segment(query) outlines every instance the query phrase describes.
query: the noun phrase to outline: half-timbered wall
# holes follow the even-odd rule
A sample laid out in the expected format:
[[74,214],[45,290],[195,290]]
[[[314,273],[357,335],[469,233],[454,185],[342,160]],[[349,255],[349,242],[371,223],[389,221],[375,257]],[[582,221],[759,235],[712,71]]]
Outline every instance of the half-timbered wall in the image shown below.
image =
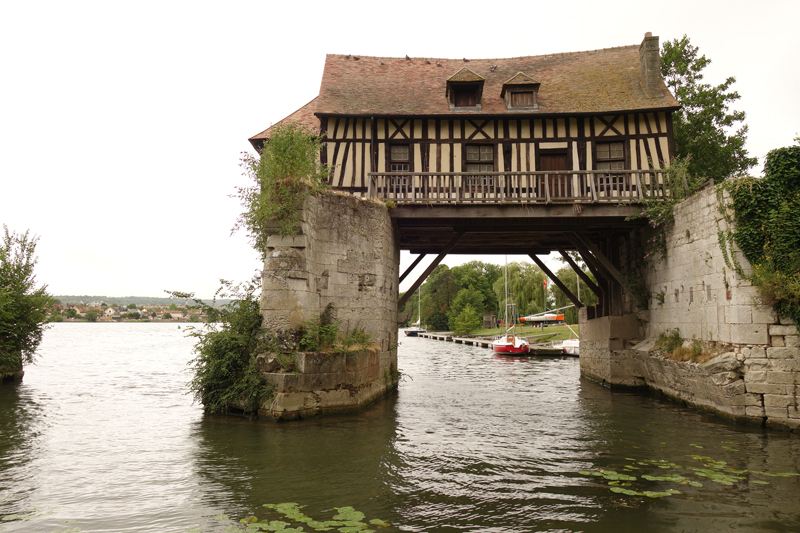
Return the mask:
[[466,150],[468,145],[488,145],[492,147],[492,163],[494,171],[521,172],[542,170],[542,156],[564,156],[567,170],[595,170],[597,166],[597,143],[623,142],[624,169],[633,170],[659,168],[674,155],[671,115],[667,112],[642,112],[596,116],[553,118],[492,118],[466,117],[430,118],[385,118],[325,117],[321,119],[321,131],[326,135],[321,160],[335,168],[330,182],[333,187],[356,191],[366,191],[369,172],[389,172],[392,161],[391,145],[408,145],[408,168],[410,172],[466,172]]

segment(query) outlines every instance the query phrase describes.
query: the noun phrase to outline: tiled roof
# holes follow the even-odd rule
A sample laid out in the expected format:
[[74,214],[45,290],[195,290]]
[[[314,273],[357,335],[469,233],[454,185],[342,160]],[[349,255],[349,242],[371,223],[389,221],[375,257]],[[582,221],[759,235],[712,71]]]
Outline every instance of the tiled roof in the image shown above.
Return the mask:
[[[501,59],[478,59],[390,58],[335,55],[327,55],[319,96],[314,100],[279,123],[300,123],[318,130],[319,122],[313,115],[412,115],[431,116],[452,114],[446,95],[448,80],[477,76],[485,81],[482,92],[481,111],[456,111],[458,115],[521,114],[518,110],[508,110],[501,95],[504,83],[519,83],[526,78],[541,84],[538,93],[538,111],[524,114],[575,114],[654,109],[677,109],[679,105],[662,80],[660,92],[649,98],[643,89],[640,74],[639,45],[580,52]],[[268,137],[273,126],[250,139],[255,144]]]
[[320,126],[319,119],[314,114],[316,107],[316,103],[319,97],[316,97],[307,104],[288,116],[261,132],[255,135],[249,139],[253,146],[260,149],[265,139],[268,139],[274,129],[280,125],[287,124],[297,124],[307,128],[317,133],[319,132]]

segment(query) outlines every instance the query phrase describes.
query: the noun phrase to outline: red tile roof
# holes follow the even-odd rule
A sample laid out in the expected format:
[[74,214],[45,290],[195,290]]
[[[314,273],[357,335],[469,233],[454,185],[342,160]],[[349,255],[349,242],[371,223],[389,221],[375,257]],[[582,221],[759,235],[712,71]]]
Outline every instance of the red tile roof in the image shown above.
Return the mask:
[[[459,115],[579,114],[654,109],[677,109],[679,104],[662,81],[660,93],[651,98],[644,92],[640,75],[639,44],[602,50],[500,59],[481,59],[387,58],[360,56],[327,55],[319,97],[278,123],[299,123],[319,129],[319,121],[312,115],[414,115],[423,116],[452,115],[446,96],[447,79],[468,74],[465,68],[485,80],[482,93],[481,110],[457,111]],[[539,111],[508,110],[501,96],[503,85],[520,74],[541,84],[538,93]],[[254,143],[269,136],[269,129],[251,138]]]

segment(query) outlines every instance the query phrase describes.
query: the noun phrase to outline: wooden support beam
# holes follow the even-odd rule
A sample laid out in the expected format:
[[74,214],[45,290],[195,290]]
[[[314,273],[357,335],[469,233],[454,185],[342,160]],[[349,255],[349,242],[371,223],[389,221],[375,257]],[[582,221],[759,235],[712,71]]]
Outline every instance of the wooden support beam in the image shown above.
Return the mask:
[[534,254],[528,254],[531,258],[556,285],[568,298],[577,308],[585,307],[579,300],[565,285],[560,279],[555,276],[543,262]]
[[457,244],[464,234],[464,232],[458,232],[453,238],[436,258],[405,293],[398,302],[398,311],[415,292],[421,285],[432,271]]
[[582,234],[574,233],[575,237],[582,242],[589,251],[597,260],[606,272],[612,276],[621,286],[627,290],[627,282],[617,268],[613,265],[611,261],[602,254],[596,245],[581,235]]
[[589,289],[599,298],[601,297],[601,290],[580,268],[573,260],[572,257],[567,254],[565,250],[558,250],[559,252],[568,264]]
[[427,254],[423,253],[422,252],[415,260],[406,270],[400,277],[399,279],[399,283],[402,283],[405,278],[421,261]]

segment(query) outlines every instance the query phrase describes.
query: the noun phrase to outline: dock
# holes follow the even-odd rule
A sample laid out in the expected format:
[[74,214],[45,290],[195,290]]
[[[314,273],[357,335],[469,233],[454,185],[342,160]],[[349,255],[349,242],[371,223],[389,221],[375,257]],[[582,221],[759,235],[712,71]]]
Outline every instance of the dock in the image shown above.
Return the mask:
[[[433,333],[427,332],[425,333],[420,333],[416,336],[430,339],[461,344],[481,347],[491,349],[495,336],[487,336],[483,335],[471,336],[455,336],[450,332],[443,332]],[[561,350],[547,346],[539,346],[531,344],[531,353],[525,355],[564,355]],[[525,339],[539,339],[556,336],[555,332],[550,334],[526,336]]]

